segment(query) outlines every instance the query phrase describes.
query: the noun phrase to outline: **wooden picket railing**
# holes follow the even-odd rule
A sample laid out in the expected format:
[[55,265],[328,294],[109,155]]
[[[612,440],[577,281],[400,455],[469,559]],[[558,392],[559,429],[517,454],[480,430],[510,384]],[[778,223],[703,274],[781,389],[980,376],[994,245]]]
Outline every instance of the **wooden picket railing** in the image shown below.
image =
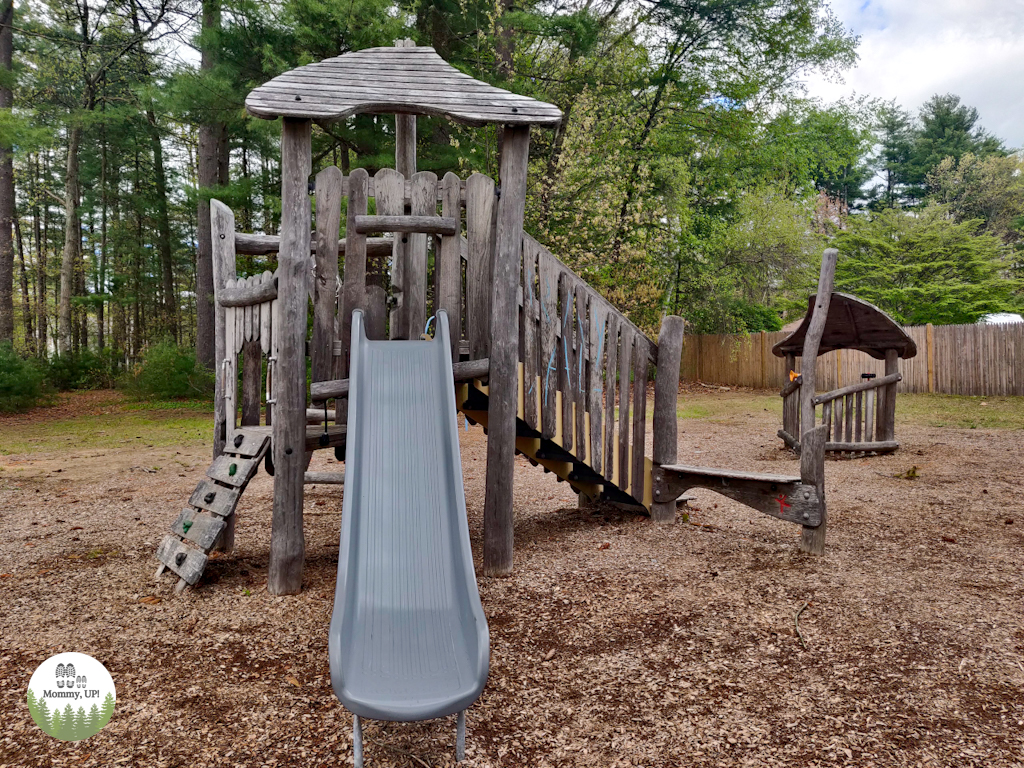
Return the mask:
[[[349,319],[354,308],[365,310],[367,334],[376,338],[419,338],[429,317],[441,309],[448,311],[455,361],[486,361],[489,355],[491,283],[496,204],[495,183],[480,173],[462,181],[451,172],[439,181],[434,173],[422,172],[407,179],[393,169],[382,169],[372,178],[358,168],[345,178],[337,168],[328,168],[316,176],[317,224],[310,241],[313,266],[308,291],[313,302],[313,329],[310,343],[315,401],[342,397],[347,370]],[[589,484],[611,485],[635,501],[651,505],[649,460],[646,456],[648,382],[658,358],[658,345],[533,237],[524,234],[521,259],[519,417],[528,430],[560,447],[577,464],[590,467]],[[228,241],[237,252],[271,253],[280,245],[277,237],[218,232],[214,236],[222,246],[222,274],[234,276],[234,262],[226,253]],[[255,335],[264,345],[243,346],[251,336],[228,333],[221,364],[226,366],[225,391],[232,391],[239,351],[273,358],[265,338]],[[386,239],[367,237],[374,231],[401,226],[414,219],[419,230],[444,228],[447,233],[434,240],[433,259],[429,258],[430,237],[421,231]],[[261,400],[259,358],[244,365],[242,401]],[[383,280],[384,256],[400,250],[402,267]],[[217,291],[222,306],[244,282],[233,279]],[[229,310],[228,325],[241,328],[247,309]],[[348,196],[346,231],[341,237],[341,199]],[[344,408],[328,409],[336,423],[344,423]],[[233,391],[226,404],[234,412],[237,400]],[[258,284],[270,286],[273,277],[265,274]],[[266,399],[273,401],[271,380]]]
[[[826,427],[826,451],[847,453],[884,452],[896,450],[900,445],[895,439],[895,416],[896,386],[902,378],[900,372],[854,384],[814,397],[815,421]],[[778,434],[791,448],[799,448],[799,442],[795,436],[801,434],[802,425],[800,419],[801,380],[799,376],[782,390],[783,404],[783,428]]]
[[523,372],[521,391],[523,421],[544,439],[552,440],[603,479],[640,503],[650,504],[648,460],[645,456],[648,375],[658,359],[658,346],[574,272],[529,235],[524,235],[520,354]]

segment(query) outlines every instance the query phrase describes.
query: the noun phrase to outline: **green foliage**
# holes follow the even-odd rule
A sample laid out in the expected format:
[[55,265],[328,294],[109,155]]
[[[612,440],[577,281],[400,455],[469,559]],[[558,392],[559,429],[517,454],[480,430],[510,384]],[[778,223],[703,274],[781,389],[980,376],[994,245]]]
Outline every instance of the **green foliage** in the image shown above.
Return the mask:
[[184,350],[169,342],[162,342],[147,349],[141,362],[134,371],[129,383],[129,389],[138,396],[165,399],[207,397],[213,395],[214,375],[197,364],[193,351]]
[[116,385],[118,374],[118,361],[112,349],[96,352],[89,349],[83,349],[78,352],[55,356],[49,359],[46,370],[46,381],[54,389],[60,391],[110,388]]
[[850,229],[839,233],[833,241],[841,253],[836,273],[836,288],[872,302],[905,325],[974,323],[984,314],[1018,309],[1012,293],[1019,288],[1018,282],[1008,277],[1004,250],[999,240],[991,234],[978,233],[979,220],[955,222],[943,206],[931,205],[915,213],[894,209],[852,219]]
[[0,412],[6,413],[26,410],[41,402],[45,397],[44,373],[37,361],[23,359],[9,343],[0,343]]

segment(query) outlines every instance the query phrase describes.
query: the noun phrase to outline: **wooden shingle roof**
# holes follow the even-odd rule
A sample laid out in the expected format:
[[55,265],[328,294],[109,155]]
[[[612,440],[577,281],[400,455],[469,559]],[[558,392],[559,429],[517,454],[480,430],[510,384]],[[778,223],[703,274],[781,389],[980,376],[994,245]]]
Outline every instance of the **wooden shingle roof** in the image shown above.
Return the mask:
[[[913,358],[917,353],[916,344],[904,330],[887,314],[872,304],[847,294],[834,292],[831,297],[824,333],[818,351],[819,355],[839,349],[854,349],[864,352],[877,359],[884,359],[886,349],[896,349],[900,358]],[[788,354],[801,355],[805,336],[815,308],[815,296],[809,296],[808,311],[800,325],[792,334],[774,346],[771,351],[780,358]]]
[[460,72],[447,63],[430,47],[380,47],[361,50],[300,67],[278,76],[250,92],[245,103],[248,113],[267,119],[282,117],[329,121],[366,113],[400,113],[442,116],[469,125],[498,124],[555,126],[562,120],[562,113],[556,106],[497,88]]

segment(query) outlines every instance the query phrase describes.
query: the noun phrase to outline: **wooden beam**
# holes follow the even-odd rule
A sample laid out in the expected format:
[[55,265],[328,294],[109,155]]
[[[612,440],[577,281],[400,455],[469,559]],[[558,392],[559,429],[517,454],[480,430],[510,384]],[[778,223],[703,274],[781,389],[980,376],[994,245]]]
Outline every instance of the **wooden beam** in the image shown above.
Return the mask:
[[[280,237],[276,235],[269,235],[235,232],[235,252],[240,254],[253,255],[266,255],[278,253],[280,249]],[[385,258],[391,255],[393,240],[389,238],[367,238],[367,256],[378,258]],[[343,254],[347,247],[346,238],[340,238],[337,245],[338,252]],[[311,253],[315,254],[317,249],[315,233],[311,238]]]
[[217,292],[217,303],[222,307],[246,307],[277,299],[277,282],[274,278],[270,280],[250,283],[245,283],[231,287],[225,287]]
[[[678,431],[677,408],[680,369],[684,332],[684,320],[678,316],[668,315],[662,321],[658,342],[659,352],[659,363],[656,371],[654,401],[652,462],[656,465],[675,464],[678,456]],[[660,499],[655,494],[651,512],[652,519],[656,522],[674,522],[676,511],[676,499]]]
[[285,119],[283,123],[281,156],[282,200],[281,248],[278,271],[278,326],[275,330],[275,348],[274,393],[276,401],[273,425],[274,497],[268,583],[268,593],[276,595],[295,594],[301,591],[305,551],[303,528],[303,482],[305,466],[305,349],[307,318],[307,283],[309,268],[311,214],[307,180],[311,171],[311,121]]
[[518,310],[517,291],[519,284],[529,145],[529,127],[505,125],[501,161],[501,197],[498,203],[497,236],[493,267],[488,432],[484,526],[483,571],[486,576],[501,576],[511,574],[513,562],[513,492],[515,445],[515,428],[518,394]]
[[814,397],[813,401],[815,405],[820,404],[853,394],[881,387],[902,380],[902,374],[896,373],[881,378],[847,386],[837,390]]
[[[330,398],[345,397],[349,390],[349,379],[345,379],[313,382],[310,387],[310,397],[313,402],[321,402]],[[464,361],[453,364],[453,381],[458,382],[487,377],[489,370],[489,358],[477,360]]]
[[360,215],[355,217],[355,233],[364,234],[375,232],[420,233],[452,236],[458,234],[460,229],[458,219],[451,216],[409,215]]

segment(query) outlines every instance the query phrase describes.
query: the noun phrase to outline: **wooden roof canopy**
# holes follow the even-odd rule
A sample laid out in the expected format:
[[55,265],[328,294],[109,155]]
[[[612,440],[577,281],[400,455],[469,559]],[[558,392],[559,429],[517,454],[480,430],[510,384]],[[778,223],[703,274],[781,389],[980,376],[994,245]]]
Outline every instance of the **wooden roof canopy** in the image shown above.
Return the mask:
[[556,106],[497,88],[460,72],[443,60],[430,46],[370,48],[303,66],[280,75],[250,92],[244,104],[251,115],[268,119],[282,117],[328,122],[359,114],[402,113],[440,116],[469,125],[499,124],[555,126],[562,120],[562,113]]
[[[854,349],[864,352],[877,359],[885,359],[885,349],[896,349],[900,358],[913,358],[917,353],[916,344],[890,316],[872,304],[847,294],[834,292],[831,297],[824,333],[818,351],[818,355],[840,349]],[[815,308],[815,296],[809,296],[808,311],[798,329],[771,349],[778,358],[790,354],[801,356],[805,337]]]

